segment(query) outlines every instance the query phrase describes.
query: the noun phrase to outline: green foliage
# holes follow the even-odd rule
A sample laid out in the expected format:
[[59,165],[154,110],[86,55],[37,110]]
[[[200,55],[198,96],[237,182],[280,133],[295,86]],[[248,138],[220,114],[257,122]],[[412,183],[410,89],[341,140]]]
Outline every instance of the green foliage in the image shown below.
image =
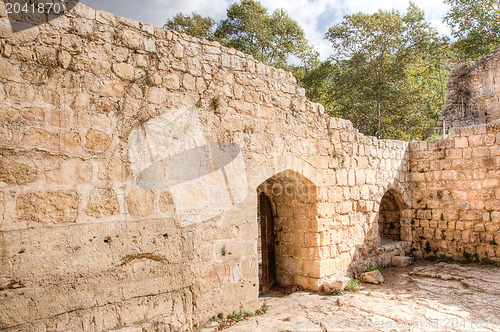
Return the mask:
[[258,315],[262,315],[266,313],[269,309],[269,307],[265,305],[261,307],[262,308],[257,309],[256,314]]
[[341,296],[348,292],[357,292],[360,288],[361,287],[359,282],[360,281],[353,278],[350,278],[349,282],[345,289],[344,290],[334,291],[331,294],[331,295],[336,296]]
[[489,245],[496,246],[497,244],[498,243],[494,240],[490,241],[489,243],[491,244]]
[[370,267],[364,272],[371,272],[377,270],[383,275],[385,275],[386,271],[384,266],[380,265],[378,266]]
[[244,317],[244,313],[242,312],[238,312],[234,311],[227,317],[230,319],[236,322],[242,321]]
[[358,291],[361,286],[360,285],[359,280],[357,280],[353,278],[351,278],[346,288],[346,291],[350,292],[354,292]]
[[208,320],[211,322],[219,322],[219,318],[217,316],[213,316]]
[[429,242],[426,242],[426,245],[424,249],[428,255],[432,250]]
[[441,139],[441,136],[438,134],[434,134],[432,135],[425,140],[432,140]]
[[[167,21],[165,27],[187,33],[196,37],[205,38],[218,41],[223,45],[234,48],[252,55],[257,59],[265,63],[291,70],[299,75],[318,64],[319,55],[307,41],[303,30],[296,21],[290,18],[284,9],[277,9],[271,15],[257,0],[241,0],[230,5],[227,9],[227,17],[216,24],[213,19],[203,17],[196,13],[186,16],[180,13]],[[291,57],[297,58],[303,63],[301,67],[288,65]]]
[[446,0],[444,1],[452,7],[443,20],[449,24],[452,29],[452,34],[457,40],[454,47],[460,59],[471,60],[487,54],[493,51],[500,46],[500,0]]
[[188,34],[195,37],[208,39],[213,41],[214,37],[213,33],[216,22],[212,18],[208,17],[203,17],[197,13],[194,12],[190,15],[186,15],[179,13],[174,16],[165,23],[164,28],[176,30],[180,32]]
[[447,40],[439,38],[437,32],[424,20],[424,12],[411,3],[405,15],[395,10],[382,11],[372,14],[357,13],[345,16],[342,22],[329,28],[326,37],[332,44],[334,52],[329,60],[303,78],[308,97],[323,104],[331,115],[351,120],[356,128],[364,133],[382,138],[394,138],[406,140],[424,138],[429,130],[437,121],[446,93],[448,54]]

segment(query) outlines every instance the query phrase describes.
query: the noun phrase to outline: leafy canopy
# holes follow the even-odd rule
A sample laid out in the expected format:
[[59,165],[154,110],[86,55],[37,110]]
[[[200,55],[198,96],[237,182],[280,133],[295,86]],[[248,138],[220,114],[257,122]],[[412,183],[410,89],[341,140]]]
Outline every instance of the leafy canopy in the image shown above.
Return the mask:
[[213,32],[216,21],[209,17],[204,17],[194,12],[190,15],[186,15],[179,13],[174,16],[170,19],[164,24],[164,28],[169,29],[176,30],[180,32],[188,34],[195,37],[208,39],[213,40],[214,39]]
[[303,30],[296,21],[290,18],[284,9],[277,9],[271,14],[256,0],[242,0],[230,5],[227,9],[227,18],[222,20],[217,24],[214,32],[212,33],[215,22],[210,18],[204,18],[194,12],[189,17],[179,13],[167,21],[165,27],[184,32],[193,36],[218,41],[223,45],[234,48],[252,55],[262,62],[284,68],[289,68],[289,62],[294,57],[300,60],[302,65],[310,67],[317,65],[319,55],[307,41]]
[[[345,16],[342,22],[331,27],[325,36],[332,44],[334,52],[329,61],[303,77],[309,97],[324,104],[332,115],[349,119],[364,133],[384,138],[410,139],[423,137],[437,119],[440,107],[444,100],[446,75],[443,60],[446,56],[446,41],[439,39],[436,31],[425,21],[423,12],[412,3],[404,15],[395,10],[382,11],[372,14],[359,13]],[[318,88],[317,78],[323,79]]]
[[443,20],[452,27],[452,34],[457,40],[454,46],[458,54],[462,59],[471,60],[490,53],[500,46],[500,0],[444,0],[448,4],[452,7]]

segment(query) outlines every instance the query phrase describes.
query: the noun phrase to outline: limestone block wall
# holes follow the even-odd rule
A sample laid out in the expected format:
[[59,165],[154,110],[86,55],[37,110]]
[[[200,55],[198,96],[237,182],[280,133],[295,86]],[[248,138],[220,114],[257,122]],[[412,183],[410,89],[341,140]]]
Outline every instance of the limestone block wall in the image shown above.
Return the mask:
[[410,143],[412,204],[416,210],[411,222],[413,232],[414,254],[419,257],[447,255],[457,259],[462,259],[476,255],[480,259],[486,258],[499,261],[500,255],[500,192],[499,188],[500,174],[500,126],[495,124],[456,128],[452,128],[447,139]]
[[443,120],[447,128],[489,123],[500,118],[500,50],[498,50],[473,62],[460,64],[455,67],[450,73],[448,85],[448,91],[445,103],[443,107],[438,125],[439,130],[443,127]]
[[[408,143],[366,137],[353,128],[350,122],[325,116],[323,106],[308,101],[292,74],[263,64],[239,51],[79,5],[65,16],[18,33],[12,33],[2,1],[0,9],[0,229],[2,258],[0,265],[0,328],[9,331],[54,330],[99,331],[148,319],[163,327],[183,331],[214,315],[240,310],[255,310],[258,293],[258,219],[257,188],[280,173],[294,174],[316,188],[315,200],[307,203],[304,211],[295,208],[294,197],[272,196],[276,215],[286,228],[279,236],[288,247],[281,251],[280,271],[298,271],[280,274],[281,281],[316,290],[326,278],[353,273],[379,261],[383,251],[378,233],[378,213],[383,195],[389,190],[398,194],[401,208],[401,239],[410,240],[411,203]],[[292,242],[285,239],[292,232]]]

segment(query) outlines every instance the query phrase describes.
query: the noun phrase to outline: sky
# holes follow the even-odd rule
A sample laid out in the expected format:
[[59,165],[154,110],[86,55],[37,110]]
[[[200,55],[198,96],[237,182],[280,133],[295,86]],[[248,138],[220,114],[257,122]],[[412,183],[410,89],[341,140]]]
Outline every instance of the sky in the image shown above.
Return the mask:
[[[296,20],[304,30],[307,38],[321,54],[321,58],[325,60],[331,53],[331,45],[323,38],[329,27],[342,21],[344,15],[360,12],[373,13],[380,9],[388,10],[393,8],[405,13],[410,1],[402,0],[385,0],[381,1],[371,0],[260,0],[261,4],[265,6],[271,12],[278,8],[284,8],[292,19]],[[217,21],[225,17],[226,8],[236,0],[146,0],[139,1],[134,0],[81,0],[80,2],[90,6],[95,9],[104,10],[119,16],[130,18],[156,26],[161,27],[167,19],[180,12],[187,14],[194,12],[211,17]],[[441,0],[414,0],[413,2],[426,13],[426,19],[442,34],[450,35],[450,31],[447,25],[441,21],[449,7]]]

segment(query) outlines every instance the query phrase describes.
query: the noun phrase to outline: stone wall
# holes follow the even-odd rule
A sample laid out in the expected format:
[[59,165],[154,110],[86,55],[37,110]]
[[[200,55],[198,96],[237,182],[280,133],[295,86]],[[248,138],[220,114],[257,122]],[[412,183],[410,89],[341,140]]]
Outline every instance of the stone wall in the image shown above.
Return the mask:
[[[403,203],[401,234],[408,241],[410,234],[407,143],[366,137],[355,130],[350,122],[325,116],[322,106],[309,101],[291,73],[265,65],[234,49],[91,9],[79,4],[68,15],[13,35],[3,6],[0,2],[0,228],[2,251],[0,289],[0,328],[12,331],[44,330],[99,331],[147,319],[172,330],[190,330],[194,324],[219,313],[226,314],[235,310],[255,310],[258,293],[258,219],[257,188],[280,174],[292,174],[316,188],[316,196],[306,204],[305,212],[294,209],[296,197],[272,196],[276,214],[284,227],[279,237],[286,248],[278,260],[280,281],[316,290],[327,277],[346,275],[380,262],[383,250],[378,233],[378,210],[383,195],[389,190],[399,193]],[[225,162],[214,166],[213,154],[221,153]]]
[[485,258],[499,261],[500,255],[500,192],[499,186],[500,176],[500,126],[495,124],[450,129],[447,139],[410,143],[412,204],[415,210],[411,223],[413,232],[414,254],[418,257],[438,256],[445,255],[457,259],[463,259],[476,256],[477,260]]
[[449,78],[447,98],[443,107],[438,125],[438,129],[442,129],[444,121],[447,128],[490,123],[500,118],[500,50],[483,57],[476,61],[457,65],[451,72]]

